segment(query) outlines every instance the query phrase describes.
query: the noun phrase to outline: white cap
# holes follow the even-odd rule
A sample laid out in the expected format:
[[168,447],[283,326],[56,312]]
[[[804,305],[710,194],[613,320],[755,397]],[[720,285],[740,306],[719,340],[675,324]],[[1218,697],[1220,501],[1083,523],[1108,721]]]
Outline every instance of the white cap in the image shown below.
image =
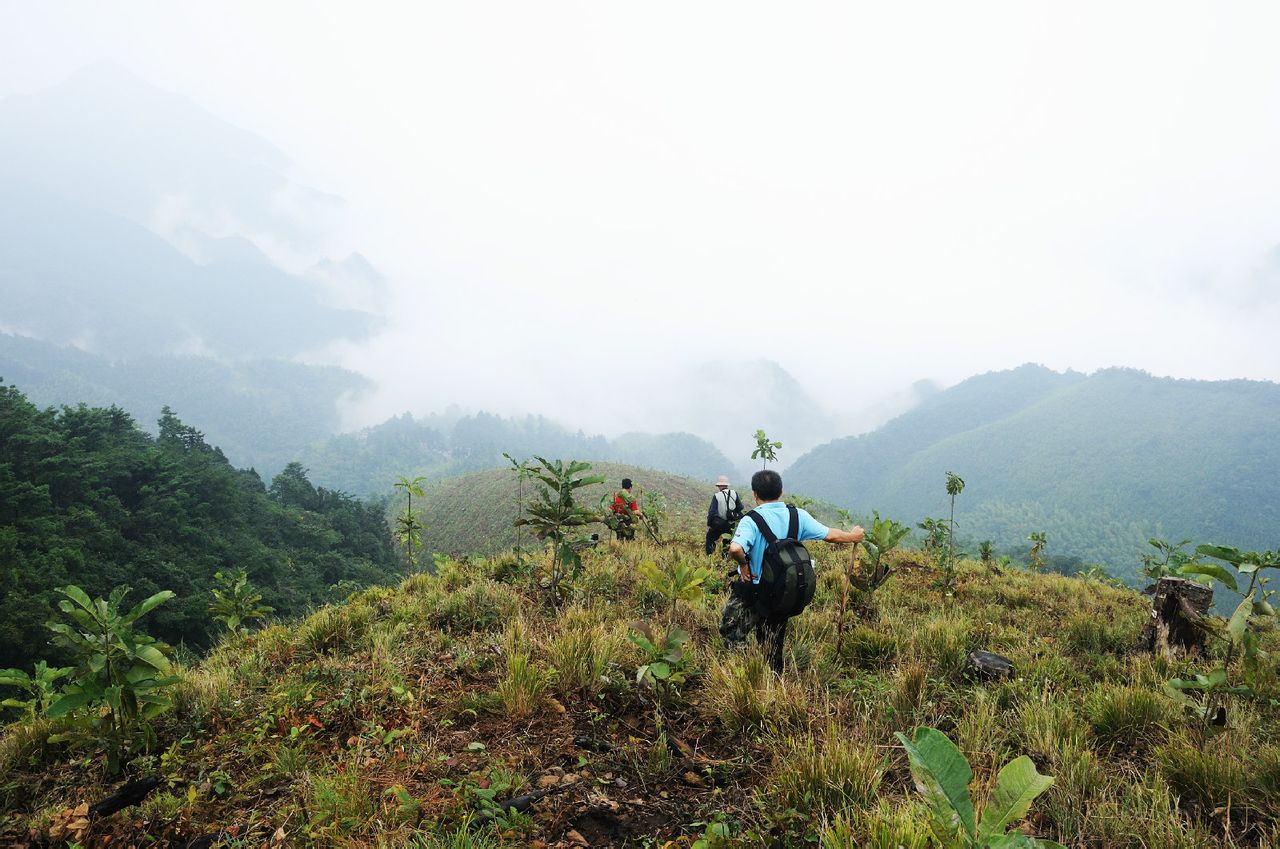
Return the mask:
[[728,477],[724,475],[720,475],[716,481],[716,486],[729,486],[730,484]]

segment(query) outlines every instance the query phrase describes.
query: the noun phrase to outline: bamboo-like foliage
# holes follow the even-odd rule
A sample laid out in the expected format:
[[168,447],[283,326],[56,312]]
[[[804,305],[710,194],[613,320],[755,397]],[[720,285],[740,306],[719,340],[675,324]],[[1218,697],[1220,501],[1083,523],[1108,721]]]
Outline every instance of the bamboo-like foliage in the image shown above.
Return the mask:
[[422,547],[422,531],[424,527],[412,511],[412,500],[415,495],[423,499],[425,495],[422,485],[426,480],[425,476],[416,476],[412,478],[400,475],[394,485],[395,489],[404,490],[407,500],[405,510],[395,520],[395,537],[405,547],[411,570],[417,570],[417,553]]

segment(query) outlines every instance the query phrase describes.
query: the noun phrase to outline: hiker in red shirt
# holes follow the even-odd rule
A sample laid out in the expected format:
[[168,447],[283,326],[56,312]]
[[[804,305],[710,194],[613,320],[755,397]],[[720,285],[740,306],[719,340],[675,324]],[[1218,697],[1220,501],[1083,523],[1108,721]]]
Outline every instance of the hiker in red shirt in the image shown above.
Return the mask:
[[611,508],[617,519],[615,530],[616,538],[620,540],[633,540],[635,536],[635,528],[634,517],[640,514],[637,502],[631,493],[632,485],[631,479],[625,477],[621,483],[622,488],[615,495]]

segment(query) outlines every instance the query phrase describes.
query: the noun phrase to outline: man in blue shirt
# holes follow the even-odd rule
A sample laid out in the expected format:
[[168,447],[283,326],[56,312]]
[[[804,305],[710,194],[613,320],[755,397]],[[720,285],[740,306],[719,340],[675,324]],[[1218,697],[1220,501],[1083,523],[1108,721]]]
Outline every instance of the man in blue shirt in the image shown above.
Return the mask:
[[[783,668],[783,648],[788,617],[761,617],[754,609],[755,594],[760,580],[766,541],[753,520],[747,516],[740,521],[729,548],[730,555],[739,565],[739,581],[734,583],[729,601],[722,617],[721,632],[729,642],[739,642],[745,639],[747,631],[754,630],[757,640],[770,645],[770,665],[780,675]],[[763,470],[752,475],[751,486],[757,505],[755,509],[778,539],[786,538],[789,528],[789,514],[787,506],[782,500],[782,479],[776,471]],[[863,542],[864,530],[856,525],[850,532],[824,526],[803,509],[798,509],[799,529],[797,535],[798,541],[819,540],[841,544]]]

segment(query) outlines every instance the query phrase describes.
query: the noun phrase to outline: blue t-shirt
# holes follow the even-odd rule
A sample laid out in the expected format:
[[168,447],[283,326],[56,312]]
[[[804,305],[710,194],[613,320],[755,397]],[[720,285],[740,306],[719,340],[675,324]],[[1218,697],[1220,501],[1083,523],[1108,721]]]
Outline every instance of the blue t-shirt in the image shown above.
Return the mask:
[[[732,541],[742,547],[747,552],[753,583],[759,583],[762,571],[762,561],[767,543],[753,519],[744,515],[737,528]],[[788,532],[789,516],[787,505],[780,501],[762,504],[755,508],[778,539],[784,538]],[[830,529],[818,522],[804,509],[798,509],[799,528],[798,541],[825,539]]]

